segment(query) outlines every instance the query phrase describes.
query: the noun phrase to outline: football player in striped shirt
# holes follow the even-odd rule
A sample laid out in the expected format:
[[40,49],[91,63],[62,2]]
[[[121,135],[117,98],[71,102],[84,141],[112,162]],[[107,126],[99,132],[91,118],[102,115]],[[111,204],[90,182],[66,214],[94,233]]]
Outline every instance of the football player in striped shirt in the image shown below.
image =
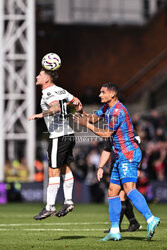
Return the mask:
[[[133,204],[137,209],[145,218],[148,224],[147,229],[147,239],[149,240],[152,238],[156,228],[160,224],[160,219],[154,216],[150,210],[144,197],[136,188],[137,176],[137,170],[142,157],[141,151],[138,145],[135,140],[134,130],[132,122],[129,114],[125,106],[120,102],[118,97],[119,93],[119,90],[116,84],[110,83],[106,83],[101,86],[100,93],[101,103],[105,103],[95,114],[91,115],[86,114],[83,110],[82,115],[76,114],[74,117],[74,121],[88,128],[92,131],[97,135],[104,138],[112,137],[113,141],[114,151],[116,155],[116,159],[111,175],[110,183],[108,192],[109,210],[109,214],[111,223],[111,227],[110,232],[100,241],[116,240],[120,240],[121,236],[119,226],[119,222],[121,210],[121,203],[119,194],[121,190],[121,184],[126,194]],[[99,128],[92,124],[98,121],[103,118],[106,120],[107,125],[105,129]]]

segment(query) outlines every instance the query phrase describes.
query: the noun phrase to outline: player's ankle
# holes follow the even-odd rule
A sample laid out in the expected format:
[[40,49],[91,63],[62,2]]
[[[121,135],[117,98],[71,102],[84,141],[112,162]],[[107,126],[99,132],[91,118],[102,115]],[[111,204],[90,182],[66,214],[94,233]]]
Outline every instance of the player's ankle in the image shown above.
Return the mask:
[[69,200],[65,200],[64,203],[64,204],[73,205],[74,204],[72,200],[73,199],[67,199]]
[[46,210],[49,211],[55,211],[56,210],[54,205],[46,205]]

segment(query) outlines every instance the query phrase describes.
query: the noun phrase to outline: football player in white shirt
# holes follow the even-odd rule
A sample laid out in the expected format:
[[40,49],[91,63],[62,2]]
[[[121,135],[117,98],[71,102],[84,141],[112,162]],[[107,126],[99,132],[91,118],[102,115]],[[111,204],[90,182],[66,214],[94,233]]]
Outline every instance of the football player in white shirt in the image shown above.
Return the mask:
[[[65,90],[57,86],[56,83],[58,76],[57,71],[51,71],[44,69],[42,69],[36,79],[36,86],[40,85],[42,90],[42,94],[41,103],[42,113],[32,115],[27,119],[32,120],[44,118],[49,134],[48,158],[49,166],[48,172],[49,178],[47,190],[47,203],[45,208],[43,208],[41,212],[34,217],[35,220],[41,220],[54,215],[60,217],[65,215],[69,212],[73,210],[74,206],[72,199],[72,193],[74,180],[72,172],[70,168],[70,164],[73,160],[72,150],[75,144],[75,139],[74,132],[70,126],[67,117],[67,104],[72,103],[75,107],[77,111],[81,111],[82,107],[80,100],[69,93]],[[63,178],[63,185],[64,195],[65,199],[64,204],[60,211],[56,213],[55,203],[57,195],[60,185],[60,174]]]

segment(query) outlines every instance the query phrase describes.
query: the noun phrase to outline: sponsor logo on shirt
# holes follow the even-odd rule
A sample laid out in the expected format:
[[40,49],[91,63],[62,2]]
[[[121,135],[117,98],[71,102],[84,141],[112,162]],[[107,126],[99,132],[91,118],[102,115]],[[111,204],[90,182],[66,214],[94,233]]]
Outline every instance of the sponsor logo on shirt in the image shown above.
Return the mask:
[[50,96],[46,97],[46,100],[50,99],[51,97],[55,97],[54,96],[52,93]]
[[59,95],[66,94],[66,91],[64,90],[60,90],[62,91],[55,91],[55,93]]

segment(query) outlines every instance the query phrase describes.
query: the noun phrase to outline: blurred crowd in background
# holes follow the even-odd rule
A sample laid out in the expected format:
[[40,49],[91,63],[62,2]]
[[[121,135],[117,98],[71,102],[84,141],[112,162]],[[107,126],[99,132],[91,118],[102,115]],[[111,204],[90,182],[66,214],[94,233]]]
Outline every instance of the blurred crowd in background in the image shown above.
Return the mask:
[[[167,133],[166,129],[167,125],[167,114],[163,112],[159,112],[156,110],[152,110],[150,115],[139,114],[135,114],[132,118],[135,130],[140,137],[141,141],[140,146],[142,150],[143,157],[140,168],[140,174],[137,185],[140,192],[145,196],[148,201],[153,201],[154,199],[151,190],[151,182],[154,180],[160,181],[165,181],[167,178]],[[102,182],[98,183],[96,176],[96,172],[99,165],[100,155],[103,148],[102,142],[95,141],[88,145],[75,147],[75,161],[73,169],[75,176],[79,179],[83,181],[90,186],[91,198],[92,196],[92,202],[102,202],[107,200],[107,190],[110,180],[110,162],[104,168],[104,177]]]
[[[151,180],[157,180],[161,182],[167,180],[167,133],[166,129],[167,125],[167,114],[163,112],[159,112],[156,110],[152,110],[149,115],[147,114],[136,114],[132,116],[132,118],[135,130],[141,139],[140,145],[142,150],[143,156],[140,173],[138,180],[138,190],[144,195],[148,201],[152,201],[153,199],[151,191]],[[72,165],[72,169],[76,180],[86,183],[85,185],[89,186],[92,202],[107,202],[107,190],[110,180],[110,161],[104,168],[104,179],[99,183],[96,177],[96,172],[99,165],[100,155],[103,149],[103,142],[98,139],[88,143],[76,145],[74,151],[75,162]],[[20,161],[16,159],[12,161],[7,161],[4,168],[5,174],[5,181],[8,183],[12,183],[27,182],[29,176],[28,165],[27,167],[24,157]],[[44,178],[44,162],[40,154],[40,155],[34,164],[35,171],[34,172],[34,182],[43,182]]]

